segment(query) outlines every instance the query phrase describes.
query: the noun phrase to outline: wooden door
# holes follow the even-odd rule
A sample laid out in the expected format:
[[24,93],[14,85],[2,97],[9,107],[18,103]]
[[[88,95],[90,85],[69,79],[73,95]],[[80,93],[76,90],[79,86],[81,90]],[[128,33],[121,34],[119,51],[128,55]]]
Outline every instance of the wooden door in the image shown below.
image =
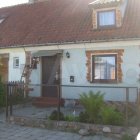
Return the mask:
[[42,86],[43,84],[42,89],[42,96],[45,97],[58,97],[58,87],[57,87],[60,83],[60,77],[59,79],[60,71],[60,56],[58,55],[54,55],[56,56],[46,56],[42,57]]
[[4,58],[0,58],[0,75],[1,79],[3,82],[8,81],[8,64],[9,58],[2,57]]

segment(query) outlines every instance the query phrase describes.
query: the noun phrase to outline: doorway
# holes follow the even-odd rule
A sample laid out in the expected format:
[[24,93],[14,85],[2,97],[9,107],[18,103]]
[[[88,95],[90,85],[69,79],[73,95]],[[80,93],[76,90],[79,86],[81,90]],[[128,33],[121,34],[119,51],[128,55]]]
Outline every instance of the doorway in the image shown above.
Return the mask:
[[58,91],[59,93],[58,86],[60,83],[60,54],[57,54],[53,56],[42,56],[42,97],[46,97],[51,98],[49,97],[57,98],[58,96]]

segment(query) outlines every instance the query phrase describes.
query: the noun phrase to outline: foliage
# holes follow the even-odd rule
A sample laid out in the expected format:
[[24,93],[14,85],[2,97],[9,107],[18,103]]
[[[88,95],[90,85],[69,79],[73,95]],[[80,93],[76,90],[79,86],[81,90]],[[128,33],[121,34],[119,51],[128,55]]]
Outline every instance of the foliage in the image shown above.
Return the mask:
[[85,123],[89,121],[89,119],[88,121],[89,117],[87,113],[88,112],[80,112],[79,115],[79,121],[81,122],[85,122]]
[[64,120],[70,122],[75,121],[79,121],[79,117],[78,117],[71,115],[66,115],[64,118]]
[[104,95],[99,91],[96,93],[95,93],[91,91],[87,94],[85,93],[84,93],[80,95],[80,102],[84,107],[89,118],[88,120],[90,121],[88,122],[95,123],[97,122],[100,115],[100,111],[102,106],[104,106],[104,102],[103,99]]
[[116,110],[115,109],[115,108],[107,106],[104,106],[101,111],[102,120],[103,124],[119,125],[122,125],[124,121],[124,119],[123,114],[119,112]]
[[23,89],[19,88],[17,88],[13,94],[12,97],[12,102],[14,105],[19,104],[21,104],[27,102],[28,99],[24,97],[24,93]]
[[124,134],[121,139],[122,140],[133,140],[135,139],[131,136],[127,134]]
[[83,106],[85,108],[85,112],[81,112],[79,115],[79,121],[81,122],[96,123],[100,123],[102,122],[103,124],[118,125],[122,125],[124,121],[124,117],[122,113],[118,111],[115,108],[105,105],[103,98],[104,100],[104,94],[100,94],[102,93],[99,91],[95,93],[91,91],[88,93],[84,93],[80,95],[80,102]]
[[6,99],[4,88],[4,84],[2,83],[1,76],[0,77],[0,107],[6,106],[5,105],[5,97]]
[[[49,117],[50,120],[58,120],[58,111],[54,110]],[[64,115],[61,111],[59,114],[59,120],[64,120]]]

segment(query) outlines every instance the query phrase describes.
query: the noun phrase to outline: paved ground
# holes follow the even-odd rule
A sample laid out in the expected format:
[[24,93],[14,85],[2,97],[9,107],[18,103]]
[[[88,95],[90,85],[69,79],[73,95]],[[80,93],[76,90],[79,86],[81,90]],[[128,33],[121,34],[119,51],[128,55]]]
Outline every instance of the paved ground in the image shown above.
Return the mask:
[[[29,106],[25,106],[21,108],[20,107],[15,109],[14,108],[13,114],[16,116],[22,116],[34,118],[41,119],[43,119],[49,116],[50,116],[51,113],[55,110],[57,110],[57,107],[40,108],[37,108],[31,105],[27,105]],[[76,114],[74,115],[78,115],[82,110],[83,112],[83,109],[74,107],[61,107],[61,113],[62,111],[64,115],[72,115],[74,110],[75,110],[75,112]]]
[[[114,140],[114,138],[110,138],[102,136],[89,136],[83,137],[75,133],[70,133],[57,131],[53,131],[45,129],[35,128],[26,127],[15,125],[5,123],[5,111],[0,110],[0,140],[38,140]],[[52,111],[53,110],[57,108],[48,108],[46,109],[36,108],[32,106],[26,106],[24,107],[19,107],[14,109],[13,114],[17,116],[22,116],[36,118],[44,118],[49,115]],[[61,108],[61,112],[62,111],[66,114],[64,115],[72,114],[73,110],[72,108]],[[76,111],[77,114],[79,111],[79,109],[74,111]]]
[[113,139],[102,136],[85,136],[83,137],[79,135],[74,133],[70,133],[57,131],[52,131],[45,129],[33,128],[20,126],[14,125],[9,124],[0,122],[0,140],[115,140]]
[[[30,105],[32,104],[25,104],[22,106],[23,105],[18,105],[13,107],[13,115],[18,116],[29,117],[39,119],[47,119],[45,118],[51,115],[49,114],[53,113],[51,112],[58,109],[56,107],[40,108],[35,108],[37,107]],[[75,110],[75,112],[76,114],[74,115],[77,115],[82,111],[84,110],[78,107],[77,108],[75,107],[61,107],[61,112],[62,112],[66,115],[72,115],[74,110]],[[1,109],[0,110],[0,120],[4,119],[5,115],[5,113],[4,115]]]

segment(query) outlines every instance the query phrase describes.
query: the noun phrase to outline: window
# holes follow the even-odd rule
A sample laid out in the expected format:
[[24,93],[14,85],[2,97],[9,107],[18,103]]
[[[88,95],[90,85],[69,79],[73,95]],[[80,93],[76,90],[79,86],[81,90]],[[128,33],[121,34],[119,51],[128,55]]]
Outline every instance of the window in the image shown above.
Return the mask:
[[4,18],[0,18],[0,25],[4,20]]
[[98,21],[98,26],[101,27],[111,26],[115,26],[116,22],[115,21],[116,17],[115,14],[115,10],[111,10],[107,11],[101,11],[97,12],[98,16],[97,14],[98,19],[97,23]]
[[117,66],[116,66],[117,64],[116,55],[114,54],[111,55],[111,54],[107,55],[93,55],[93,64],[92,69],[93,73],[92,74],[92,78],[93,82],[115,82],[117,79]]
[[19,68],[19,57],[14,57],[13,60],[13,68]]

